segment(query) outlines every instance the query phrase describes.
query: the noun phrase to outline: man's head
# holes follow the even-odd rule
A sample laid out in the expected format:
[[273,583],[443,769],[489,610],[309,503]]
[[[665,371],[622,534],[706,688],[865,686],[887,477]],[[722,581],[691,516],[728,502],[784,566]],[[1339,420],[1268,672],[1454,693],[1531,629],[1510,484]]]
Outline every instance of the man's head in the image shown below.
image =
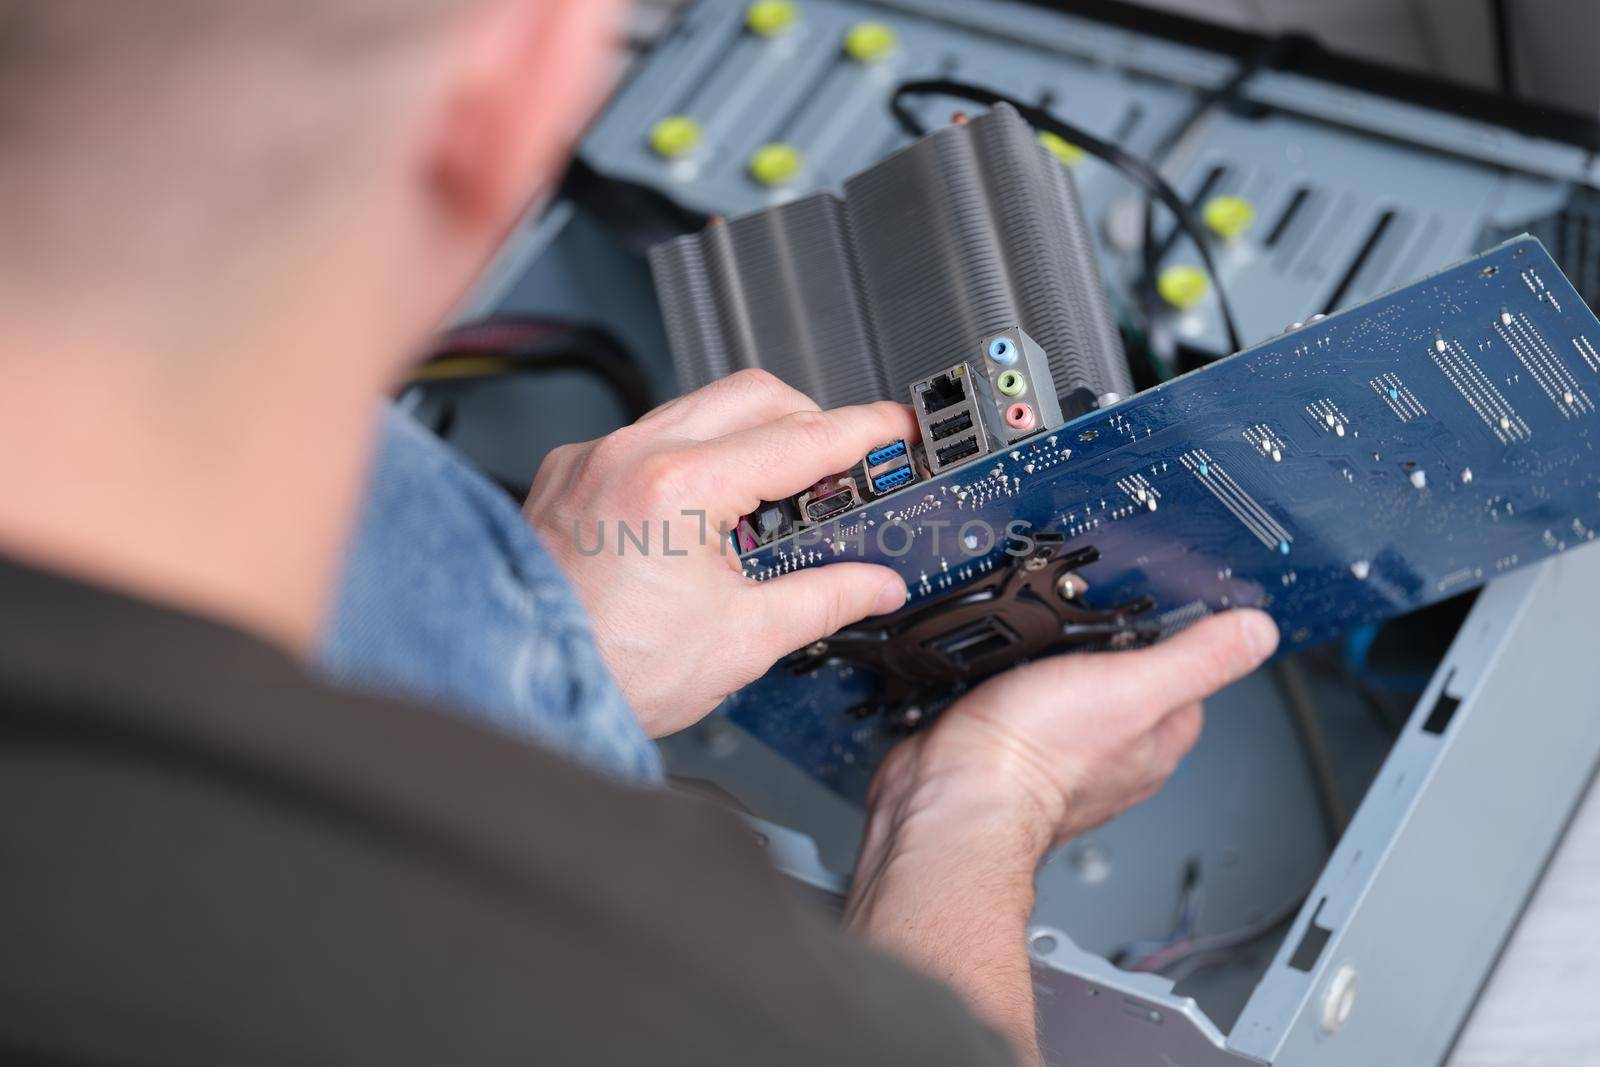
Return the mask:
[[[276,272],[308,270],[313,254],[340,283],[342,303],[356,298],[358,269],[408,293],[389,313],[413,334],[455,297],[511,218],[552,175],[609,71],[603,55],[614,4],[600,0],[0,0],[0,248],[9,249],[7,291],[25,282],[33,301],[69,290],[78,314],[94,312],[83,300],[169,284],[188,286],[192,298],[211,297],[230,311],[237,331],[290,281]],[[159,317],[166,301],[140,293],[141,320]]]
[[374,400],[460,296],[520,212],[552,181],[610,78],[620,0],[0,0],[0,375],[0,485],[0,549],[238,618],[302,645],[326,595],[360,488]]

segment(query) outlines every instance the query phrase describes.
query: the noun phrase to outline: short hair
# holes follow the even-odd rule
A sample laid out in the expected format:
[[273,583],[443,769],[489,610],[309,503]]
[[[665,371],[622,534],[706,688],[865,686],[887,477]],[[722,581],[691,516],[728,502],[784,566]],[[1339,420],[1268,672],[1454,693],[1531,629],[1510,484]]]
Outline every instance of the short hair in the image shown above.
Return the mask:
[[[124,166],[145,184],[131,187],[128,195],[153,200],[175,182],[193,186],[173,193],[217,200],[214,206],[237,214],[294,192],[322,160],[336,168],[341,147],[355,148],[363,130],[385,104],[383,79],[375,73],[419,34],[482,0],[0,0],[0,191],[0,238],[38,235],[47,222],[26,217],[36,205],[54,199],[55,217],[70,224],[78,202],[115,204],[117,173]],[[206,205],[184,206],[192,215]]]
[[29,101],[66,83],[91,80],[98,69],[122,60],[171,62],[223,43],[276,47],[310,61],[348,59],[427,23],[431,19],[463,6],[466,0],[0,0],[0,86],[13,116],[27,111]]

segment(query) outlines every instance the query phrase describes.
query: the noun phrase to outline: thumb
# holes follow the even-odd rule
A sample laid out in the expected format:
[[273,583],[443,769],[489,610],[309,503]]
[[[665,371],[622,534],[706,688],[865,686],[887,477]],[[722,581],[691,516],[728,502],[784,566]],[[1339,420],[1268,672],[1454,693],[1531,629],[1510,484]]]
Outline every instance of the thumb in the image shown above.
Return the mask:
[[1257,610],[1233,610],[1213,616],[1156,645],[1136,651],[1063,654],[1039,660],[989,681],[988,686],[1003,687],[1005,694],[997,703],[1007,706],[1052,706],[1068,693],[1092,694],[1099,706],[1118,709],[1151,725],[1179,707],[1196,703],[1246,675],[1271,656],[1279,640],[1272,618]]
[[1102,674],[1097,687],[1102,699],[1146,714],[1165,715],[1168,710],[1201,701],[1256,669],[1273,654],[1280,638],[1271,617],[1258,610],[1238,609],[1211,616],[1167,640],[1137,651],[1106,653],[1092,658],[1093,667]]
[[760,638],[769,644],[773,659],[804,647],[862,619],[899,610],[906,602],[907,588],[903,579],[889,567],[862,563],[838,563],[802,570],[753,586],[749,592],[761,600],[762,628]]

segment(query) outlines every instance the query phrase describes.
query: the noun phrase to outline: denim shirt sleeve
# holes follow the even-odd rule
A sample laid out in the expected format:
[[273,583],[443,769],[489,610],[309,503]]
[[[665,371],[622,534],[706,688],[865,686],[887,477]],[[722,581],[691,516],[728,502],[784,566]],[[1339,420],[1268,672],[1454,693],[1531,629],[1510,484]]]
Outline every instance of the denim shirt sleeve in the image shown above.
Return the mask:
[[661,760],[601,660],[585,612],[562,573],[510,499],[408,416],[394,409],[385,412],[379,456],[322,650],[324,670],[339,682],[432,702],[560,752],[618,778],[651,783],[661,780]]

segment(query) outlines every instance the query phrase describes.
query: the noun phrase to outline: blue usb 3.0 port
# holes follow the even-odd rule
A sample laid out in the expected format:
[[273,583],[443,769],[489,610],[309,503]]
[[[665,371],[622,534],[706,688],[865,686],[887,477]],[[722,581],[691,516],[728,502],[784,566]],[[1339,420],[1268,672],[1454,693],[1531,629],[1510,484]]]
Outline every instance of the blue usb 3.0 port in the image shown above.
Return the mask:
[[911,467],[907,464],[899,467],[894,470],[873,478],[873,487],[876,494],[882,494],[892,491],[909,483],[913,480],[914,474]]
[[907,446],[904,440],[899,440],[876,449],[866,455],[866,463],[868,467],[876,467],[907,455]]

